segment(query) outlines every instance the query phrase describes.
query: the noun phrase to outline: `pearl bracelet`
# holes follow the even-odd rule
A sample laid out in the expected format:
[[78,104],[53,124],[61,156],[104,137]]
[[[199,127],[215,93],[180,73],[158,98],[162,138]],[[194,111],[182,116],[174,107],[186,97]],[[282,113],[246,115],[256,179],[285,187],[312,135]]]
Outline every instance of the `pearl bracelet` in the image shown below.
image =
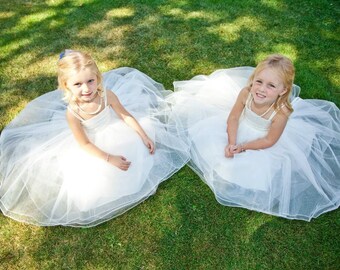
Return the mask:
[[245,148],[244,150],[244,145],[242,144],[240,145],[241,151],[241,152],[245,152],[246,150]]

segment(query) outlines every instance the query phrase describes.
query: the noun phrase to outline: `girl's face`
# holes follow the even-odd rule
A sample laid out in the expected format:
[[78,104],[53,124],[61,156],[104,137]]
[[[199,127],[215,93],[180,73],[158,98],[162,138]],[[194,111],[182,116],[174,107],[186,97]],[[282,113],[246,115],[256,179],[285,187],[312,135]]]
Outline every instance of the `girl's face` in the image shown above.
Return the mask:
[[66,82],[66,86],[67,88],[79,102],[90,102],[95,96],[97,92],[98,85],[97,80],[97,76],[88,68],[85,69],[80,71],[74,75],[69,78]]
[[282,80],[279,75],[278,72],[271,68],[265,68],[254,77],[252,84],[251,90],[250,90],[254,100],[255,104],[260,105],[269,105],[269,106],[275,102],[279,96],[283,95],[287,91]]

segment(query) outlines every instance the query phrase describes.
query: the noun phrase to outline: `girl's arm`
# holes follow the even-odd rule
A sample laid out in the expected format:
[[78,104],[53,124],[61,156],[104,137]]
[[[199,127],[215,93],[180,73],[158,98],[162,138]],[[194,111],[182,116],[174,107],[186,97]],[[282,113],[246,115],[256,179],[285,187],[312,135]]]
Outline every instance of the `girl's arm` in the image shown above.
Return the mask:
[[255,150],[268,148],[274,145],[279,139],[282,134],[285,127],[287,123],[288,119],[289,112],[284,110],[285,111],[277,113],[272,122],[268,133],[264,138],[262,138],[255,140],[239,145],[237,145],[237,147],[234,152],[234,153],[238,153],[247,150]]
[[137,121],[122,105],[117,97],[114,93],[110,91],[106,91],[107,95],[108,102],[112,107],[119,117],[126,122],[126,124],[133,128],[139,135],[143,141],[143,142],[149,150],[150,154],[153,154],[155,150],[154,144],[152,140],[151,140]]
[[228,144],[225,149],[225,153],[226,157],[233,157],[233,152],[236,147],[236,143],[237,133],[239,123],[239,119],[241,115],[245,105],[247,98],[249,94],[249,88],[245,88],[240,91],[240,92],[236,101],[229,115],[227,122],[227,123]]
[[86,134],[81,124],[80,120],[76,118],[73,114],[68,111],[67,112],[66,116],[70,128],[77,142],[79,143],[80,147],[92,155],[93,155],[101,159],[106,161],[115,166],[123,170],[127,170],[130,166],[130,162],[126,160],[126,158],[121,156],[117,156],[111,155],[103,151],[96,146],[92,143],[91,143]]

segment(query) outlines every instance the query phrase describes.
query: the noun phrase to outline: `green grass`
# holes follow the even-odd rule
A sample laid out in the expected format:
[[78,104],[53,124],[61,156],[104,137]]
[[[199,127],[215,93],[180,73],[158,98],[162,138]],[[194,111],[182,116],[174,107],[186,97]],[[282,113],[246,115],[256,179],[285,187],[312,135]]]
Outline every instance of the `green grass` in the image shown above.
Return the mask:
[[[31,99],[56,88],[56,64],[60,52],[66,48],[83,50],[91,53],[103,71],[123,66],[132,66],[144,72],[170,89],[174,80],[188,79],[198,74],[208,74],[217,69],[239,66],[255,66],[259,59],[270,53],[283,53],[293,60],[297,70],[295,83],[301,86],[303,98],[318,98],[332,101],[340,106],[340,60],[339,56],[340,40],[339,22],[340,8],[338,1],[248,0],[243,1],[221,0],[200,1],[188,0],[113,0],[68,1],[64,0],[36,1],[13,0],[0,2],[0,131],[4,128]],[[340,210],[330,212],[310,222],[288,220],[238,208],[224,207],[217,203],[211,191],[187,166],[186,167],[160,186],[155,196],[121,216],[96,227],[87,229],[79,229],[64,227],[37,227],[19,223],[0,214],[0,269],[340,269]]]

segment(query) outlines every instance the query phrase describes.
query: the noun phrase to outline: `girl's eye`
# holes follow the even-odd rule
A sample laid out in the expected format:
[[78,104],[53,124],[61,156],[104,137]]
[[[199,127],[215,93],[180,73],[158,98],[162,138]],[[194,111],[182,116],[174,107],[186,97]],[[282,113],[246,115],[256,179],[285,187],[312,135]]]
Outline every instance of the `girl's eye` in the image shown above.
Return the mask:
[[261,84],[263,82],[261,80],[257,80],[255,81],[257,84]]
[[91,83],[94,82],[94,79],[91,79],[87,82]]
[[275,88],[275,85],[271,84],[269,84],[270,89],[271,88]]
[[75,83],[74,85],[78,87],[82,84],[79,83]]

